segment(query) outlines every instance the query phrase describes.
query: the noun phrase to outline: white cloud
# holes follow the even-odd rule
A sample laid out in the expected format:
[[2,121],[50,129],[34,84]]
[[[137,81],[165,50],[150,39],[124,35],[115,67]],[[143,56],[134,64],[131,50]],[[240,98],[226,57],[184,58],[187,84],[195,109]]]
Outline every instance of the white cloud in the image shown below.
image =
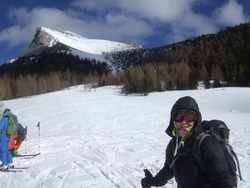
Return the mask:
[[27,34],[28,36],[28,33],[24,32],[26,31],[19,26],[17,25],[12,27],[11,27],[7,29],[1,31],[0,34],[0,42],[6,42],[8,43],[8,47],[10,48],[24,43],[25,42],[27,41],[24,39]]
[[166,21],[175,20],[181,14],[185,13],[196,0],[188,0],[190,1],[182,0],[139,0],[98,0],[92,1],[94,0],[78,0],[71,3],[72,6],[83,9],[89,11],[97,11],[101,14],[112,13],[127,15],[132,15],[139,18],[145,18],[152,21]]
[[42,26],[61,31],[68,30],[78,33],[88,38],[98,38],[121,41],[139,42],[139,37],[146,37],[152,34],[152,30],[148,24],[145,20],[136,19],[130,16],[107,14],[100,20],[98,19],[94,20],[85,18],[81,13],[70,10],[64,11],[56,9],[48,8],[35,8],[29,11],[25,8],[19,8],[15,9],[12,9],[10,13],[10,18],[16,22],[16,26],[11,27],[5,29],[0,32],[0,42],[7,41],[10,47],[24,43],[30,43],[33,36],[37,27]]
[[237,0],[229,0],[228,3],[221,7],[216,9],[213,14],[213,15],[219,24],[228,25],[235,25],[241,23],[247,22],[249,19],[250,18],[246,15],[244,15],[244,10],[242,5],[237,2]]
[[147,38],[156,35],[166,39],[166,44],[179,41],[188,38],[203,34],[212,33],[216,32],[218,25],[236,24],[246,21],[246,15],[244,15],[242,5],[238,4],[236,0],[230,0],[222,7],[217,8],[213,13],[213,17],[209,17],[211,13],[195,13],[193,7],[196,6],[205,6],[201,3],[210,3],[206,0],[118,0],[77,0],[70,3],[70,7],[65,10],[61,10],[54,8],[37,7],[30,10],[24,7],[11,9],[9,13],[9,17],[12,23],[16,24],[12,27],[6,28],[0,32],[0,42],[7,42],[10,47],[22,44],[29,44],[31,41],[37,27],[42,26],[60,31],[69,30],[78,33],[87,38],[105,39],[109,40],[129,42],[137,42],[142,44],[146,43]]
[[192,9],[196,6],[207,6],[211,3],[220,4],[215,0],[213,1],[201,0],[130,0],[76,0],[70,5],[80,8],[85,11],[98,12],[100,17],[106,16],[106,14],[121,15],[134,17],[134,19],[142,19],[150,23],[151,28],[155,33],[159,32],[158,28],[164,28],[166,36],[170,31],[169,35],[173,37],[173,40],[180,39],[184,39],[188,37],[203,34],[218,32],[218,25],[222,26],[233,25],[247,21],[248,19],[244,13],[243,7],[235,0],[230,0],[222,7],[219,6],[211,18],[211,12],[203,12],[197,13]]
[[9,15],[12,20],[16,22],[16,26],[15,26],[2,30],[0,34],[0,41],[4,41],[8,42],[9,46],[13,46],[18,45],[25,43],[30,42],[35,32],[35,29],[40,26],[55,27],[59,29],[67,22],[71,23],[73,25],[77,26],[79,20],[75,19],[73,20],[70,16],[66,16],[64,12],[57,9],[36,8],[31,11],[29,11],[25,8],[21,7],[23,8],[11,9]]
[[182,18],[170,23],[171,25],[171,32],[169,36],[168,40],[175,42],[176,41],[180,41],[196,36],[209,33],[215,33],[217,30],[213,23],[211,19],[207,17],[202,15],[198,15],[191,12],[189,12],[189,13],[185,15],[186,16]]

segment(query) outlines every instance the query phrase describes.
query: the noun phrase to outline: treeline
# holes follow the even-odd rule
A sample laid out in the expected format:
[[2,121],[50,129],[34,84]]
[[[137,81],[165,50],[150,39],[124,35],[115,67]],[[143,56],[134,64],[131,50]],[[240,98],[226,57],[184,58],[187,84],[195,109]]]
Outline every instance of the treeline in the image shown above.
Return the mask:
[[44,53],[37,56],[27,57],[23,57],[12,63],[3,64],[0,68],[0,99],[2,100],[15,98],[44,93],[55,91],[74,85],[85,83],[94,82],[98,82],[98,77],[103,76],[101,75],[106,74],[111,71],[108,66],[105,62],[100,62],[93,59],[82,59],[77,56],[71,54],[65,53],[52,52],[48,53]]
[[132,66],[124,71],[117,73],[113,73],[110,71],[105,71],[100,74],[93,73],[85,74],[80,74],[72,71],[68,68],[64,71],[49,71],[49,73],[43,74],[19,74],[19,76],[10,76],[6,74],[0,76],[0,98],[1,100],[21,97],[44,93],[46,93],[63,89],[73,85],[84,84],[91,84],[100,86],[111,85],[123,85],[122,91],[124,94],[137,93],[144,95],[153,91],[162,91],[180,89],[195,89],[197,86],[197,81],[193,79],[191,70],[186,62],[175,63],[170,65],[163,62],[161,63],[156,63],[146,64],[142,66]]
[[43,75],[33,74],[21,75],[17,77],[9,77],[8,75],[4,75],[0,76],[0,88],[1,90],[0,95],[0,99],[2,100],[15,98],[28,96],[37,94],[46,93],[63,89],[64,88],[74,85],[82,84],[84,81],[86,77],[82,77],[76,74],[74,74],[68,70],[64,71],[66,72],[57,71],[59,72],[50,72],[47,74]]
[[205,88],[216,87],[223,86],[224,82],[218,80],[222,80],[221,73],[218,69],[218,67],[213,67],[212,72],[213,76],[212,77],[214,81],[212,84],[210,78],[207,73],[205,67],[202,67],[198,70],[190,67],[184,60],[179,63],[168,64],[164,62],[144,64],[140,66],[131,66],[124,71],[114,74],[110,73],[99,78],[99,85],[103,86],[106,85],[123,85],[122,93],[127,94],[134,93],[138,93],[142,95],[145,95],[153,91],[157,91],[157,92],[169,90],[176,90],[197,89],[199,78],[202,78]]
[[123,88],[123,93],[127,94],[135,92],[140,93],[144,95],[150,92],[155,91],[162,91],[180,89],[188,89],[197,87],[197,83],[192,84],[190,80],[190,75],[191,71],[187,63],[181,62],[170,65],[163,63],[146,64],[142,66],[137,66],[128,68],[124,73],[123,80],[124,87]]
[[0,99],[8,99],[43,93],[58,90],[74,85],[86,83],[98,84],[99,86],[110,85],[124,85],[122,92],[126,94],[137,92],[137,93],[146,94],[152,91],[161,91],[181,89],[196,89],[198,81],[204,81],[206,89],[212,86],[210,80],[214,80],[214,86],[250,86],[250,22],[233,27],[228,27],[225,31],[221,31],[216,34],[204,35],[191,39],[158,48],[150,49],[141,49],[105,54],[106,59],[110,61],[117,72],[113,73],[109,65],[104,62],[100,62],[93,59],[83,59],[78,56],[72,55],[66,50],[58,52],[59,51],[47,52],[36,56],[24,57],[20,58],[14,62],[5,64],[0,67]]
[[198,70],[203,67],[206,69],[207,75],[211,80],[214,75],[214,69],[217,69],[220,75],[218,79],[226,82],[230,85],[237,86],[249,86],[250,84],[250,23],[246,23],[235,27],[228,27],[227,30],[219,32],[218,34],[212,35],[206,35],[198,37],[187,43],[184,43],[181,47],[177,47],[169,51],[161,52],[158,56],[158,60],[167,59],[169,64],[176,62],[184,61],[188,63],[190,67]]
[[66,51],[64,52],[52,51],[54,52],[46,52],[35,56],[21,57],[12,63],[7,63],[0,66],[0,75],[6,74],[11,77],[18,77],[22,75],[32,74],[38,74],[38,76],[43,75],[49,74],[51,72],[56,72],[60,71],[64,72],[68,69],[69,71],[80,75],[80,76],[84,75],[85,76],[91,74],[102,75],[103,73],[107,73],[110,69],[106,62],[100,62],[95,59],[81,58]]
[[[141,49],[105,54],[107,59],[111,61],[117,70],[125,70],[131,66],[142,66],[145,64],[158,63],[163,62],[170,65],[183,62],[187,63],[193,75],[201,76],[195,79],[204,81],[214,79],[214,76],[217,81],[223,81],[229,85],[238,86],[249,86],[250,84],[250,22],[248,23],[242,24],[232,27],[227,27],[227,29],[216,34],[203,35],[201,36],[158,48],[150,49]],[[206,71],[206,75],[200,74],[200,70]]]

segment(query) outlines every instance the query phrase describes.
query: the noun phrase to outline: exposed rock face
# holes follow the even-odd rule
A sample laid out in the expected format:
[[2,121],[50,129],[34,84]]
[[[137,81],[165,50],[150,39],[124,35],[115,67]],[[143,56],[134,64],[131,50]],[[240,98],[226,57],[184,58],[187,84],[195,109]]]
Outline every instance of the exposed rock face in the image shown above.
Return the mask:
[[30,48],[31,48],[41,45],[48,47],[50,47],[54,45],[52,44],[56,44],[56,40],[49,34],[43,30],[42,29],[40,26],[36,31],[35,35],[32,42],[31,43],[29,47]]
[[22,56],[36,55],[44,52],[59,49],[68,49],[68,47],[67,46],[62,44],[58,41],[55,38],[40,27],[37,29],[33,39],[29,47],[23,51]]

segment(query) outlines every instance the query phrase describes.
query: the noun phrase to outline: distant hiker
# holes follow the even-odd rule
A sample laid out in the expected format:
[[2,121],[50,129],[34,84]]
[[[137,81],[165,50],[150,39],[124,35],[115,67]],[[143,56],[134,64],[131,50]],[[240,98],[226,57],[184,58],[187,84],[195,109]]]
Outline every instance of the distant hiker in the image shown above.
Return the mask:
[[201,121],[202,117],[198,105],[194,99],[188,96],[178,99],[172,108],[170,116],[170,122],[166,132],[172,138],[169,143],[166,149],[165,162],[163,168],[154,177],[147,168],[144,171],[146,177],[141,180],[141,184],[143,188],[149,188],[152,186],[160,187],[168,183],[174,176],[179,188],[234,188],[234,184],[233,179],[229,173],[228,166],[226,162],[224,153],[219,142],[209,135],[203,140],[200,146],[200,155],[205,164],[206,172],[204,170],[196,159],[193,154],[193,150],[196,143],[196,138],[202,131]]
[[18,150],[20,147],[22,143],[26,138],[27,132],[27,127],[24,128],[21,124],[18,124],[18,128],[17,133],[16,135],[12,135],[11,138],[9,145],[9,151],[11,152],[12,156],[14,156],[18,155]]
[[3,116],[1,120],[0,121],[0,157],[2,164],[0,167],[0,170],[6,170],[10,167],[14,167],[13,162],[12,156],[9,150],[8,149],[9,144],[11,136],[10,134],[7,134],[7,132],[9,125],[9,118],[14,115],[11,111],[10,109],[5,109],[3,113]]

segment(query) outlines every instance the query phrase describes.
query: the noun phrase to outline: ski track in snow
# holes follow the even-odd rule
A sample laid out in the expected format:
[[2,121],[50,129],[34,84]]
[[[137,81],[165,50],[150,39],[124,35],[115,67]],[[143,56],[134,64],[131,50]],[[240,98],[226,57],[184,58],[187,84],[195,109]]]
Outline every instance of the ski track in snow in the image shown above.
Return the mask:
[[[204,119],[212,119],[217,118],[225,121],[231,130],[231,142],[239,158],[243,177],[245,182],[239,182],[239,188],[250,188],[249,173],[248,167],[250,155],[249,128],[245,126],[248,122],[250,110],[249,88],[233,88],[202,90],[164,92],[160,93],[152,93],[147,96],[132,95],[126,96],[120,94],[120,89],[115,87],[103,87],[90,92],[85,91],[80,85],[66,90],[24,98],[4,101],[5,106],[10,108],[18,115],[18,119],[24,126],[28,126],[28,135],[27,140],[20,148],[20,153],[34,153],[41,152],[40,156],[25,158],[14,158],[15,166],[29,166],[30,168],[18,173],[0,173],[0,183],[3,187],[12,188],[18,187],[53,188],[104,188],[135,188],[140,187],[140,181],[144,176],[143,169],[148,168],[154,176],[163,166],[166,146],[170,139],[164,132],[168,125],[170,111],[175,101],[180,97],[190,95],[197,100]],[[173,179],[165,188],[173,188],[177,186]],[[40,134],[37,126],[40,121]],[[239,98],[235,99],[236,93]]]

